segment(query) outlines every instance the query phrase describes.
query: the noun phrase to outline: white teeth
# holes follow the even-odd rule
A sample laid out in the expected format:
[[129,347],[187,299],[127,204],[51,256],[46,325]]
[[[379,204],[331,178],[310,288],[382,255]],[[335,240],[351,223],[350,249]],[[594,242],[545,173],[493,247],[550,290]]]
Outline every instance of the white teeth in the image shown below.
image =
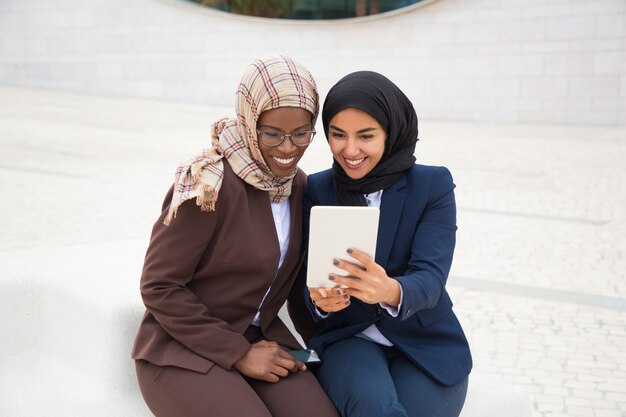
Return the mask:
[[360,158],[362,159],[354,160],[345,159],[346,163],[349,165],[355,166],[360,164],[366,158]]
[[295,160],[295,157],[287,158],[279,158],[274,156],[273,159],[277,161],[280,164],[287,165],[291,163]]

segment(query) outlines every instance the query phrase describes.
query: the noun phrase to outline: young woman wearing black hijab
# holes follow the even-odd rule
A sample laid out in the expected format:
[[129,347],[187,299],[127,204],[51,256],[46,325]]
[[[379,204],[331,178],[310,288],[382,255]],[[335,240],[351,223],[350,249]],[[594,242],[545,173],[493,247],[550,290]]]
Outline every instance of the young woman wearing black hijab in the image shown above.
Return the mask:
[[[412,417],[457,417],[464,403],[472,361],[468,344],[460,324],[452,310],[452,303],[445,287],[455,245],[456,217],[453,180],[447,168],[415,164],[414,152],[418,134],[416,113],[410,101],[394,83],[378,73],[363,71],[347,75],[329,91],[322,113],[324,129],[335,160],[331,169],[309,176],[304,206],[305,233],[311,206],[319,205],[367,205],[381,208],[376,255],[375,260],[355,248],[348,248],[345,258],[335,260],[335,265],[349,273],[347,277],[331,274],[328,278],[338,286],[331,289],[309,288],[309,295],[315,306],[312,313],[323,325],[308,344],[323,357],[317,378],[343,417],[407,416]],[[359,268],[350,263],[352,257],[366,266]],[[337,233],[351,233],[348,229]]]

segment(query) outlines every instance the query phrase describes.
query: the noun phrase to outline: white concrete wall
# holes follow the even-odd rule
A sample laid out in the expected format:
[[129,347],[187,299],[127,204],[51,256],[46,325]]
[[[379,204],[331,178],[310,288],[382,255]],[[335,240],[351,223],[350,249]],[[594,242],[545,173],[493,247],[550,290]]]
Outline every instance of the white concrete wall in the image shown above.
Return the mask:
[[180,0],[0,0],[0,83],[110,95],[144,97],[230,106],[242,69],[252,58],[273,52],[283,52],[306,64],[317,77],[322,95],[341,76],[353,70],[372,69],[384,73],[398,83],[413,100],[421,118],[498,122],[626,125],[626,0],[439,0],[390,15],[336,22],[290,22],[232,16]]

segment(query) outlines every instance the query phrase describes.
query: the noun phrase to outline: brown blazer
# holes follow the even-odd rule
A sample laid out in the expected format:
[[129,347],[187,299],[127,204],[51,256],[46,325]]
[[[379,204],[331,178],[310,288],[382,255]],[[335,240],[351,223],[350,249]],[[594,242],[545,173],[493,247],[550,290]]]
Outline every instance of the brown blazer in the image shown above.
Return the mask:
[[204,373],[216,364],[227,370],[252,347],[243,334],[250,324],[267,289],[272,286],[261,310],[261,330],[266,340],[273,340],[287,348],[300,348],[299,344],[277,315],[280,308],[288,297],[302,260],[301,237],[302,198],[307,176],[299,170],[294,180],[290,203],[291,224],[289,248],[281,268],[277,273],[280,252],[268,193],[249,186],[234,174],[226,161],[225,173],[215,212],[202,212],[193,199],[185,202],[178,209],[177,217],[166,227],[163,222],[171,200],[173,189],[166,194],[162,213],[154,226],[141,277],[141,295],[147,310],[140,325],[132,353],[133,359],[143,359],[157,365],[172,365]]

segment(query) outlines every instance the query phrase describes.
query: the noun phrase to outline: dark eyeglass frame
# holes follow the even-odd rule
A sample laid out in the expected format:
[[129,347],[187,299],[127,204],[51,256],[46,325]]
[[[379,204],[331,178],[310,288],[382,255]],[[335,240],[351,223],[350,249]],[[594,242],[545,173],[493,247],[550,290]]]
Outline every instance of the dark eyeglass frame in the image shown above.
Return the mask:
[[[284,133],[280,133],[280,141],[275,144],[270,144],[266,143],[263,139],[264,133],[279,134],[279,132],[273,131],[262,131],[257,129],[257,134],[260,140],[265,146],[274,147],[280,146],[288,136],[291,140],[291,141],[295,146],[302,147],[308,146],[312,141],[317,131],[314,130],[300,131],[289,134]],[[303,133],[310,133],[311,135],[309,140],[307,143],[303,144],[296,143],[293,139],[293,135],[298,133],[302,134]]]

